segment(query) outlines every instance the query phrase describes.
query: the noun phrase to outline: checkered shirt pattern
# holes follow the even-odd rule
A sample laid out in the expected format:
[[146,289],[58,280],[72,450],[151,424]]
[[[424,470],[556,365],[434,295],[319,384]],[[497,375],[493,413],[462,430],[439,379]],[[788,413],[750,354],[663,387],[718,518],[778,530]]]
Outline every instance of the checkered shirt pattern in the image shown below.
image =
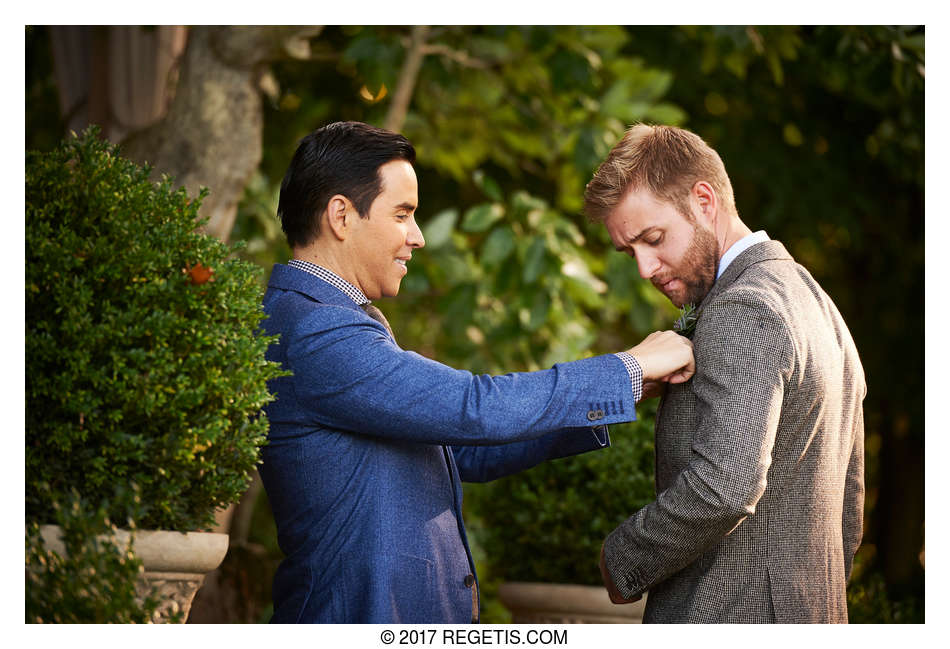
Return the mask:
[[638,402],[642,399],[643,381],[643,376],[641,367],[635,357],[627,352],[619,352],[615,354],[623,363],[630,378],[632,389],[634,396],[634,403]]
[[296,259],[292,259],[288,261],[287,265],[309,273],[316,276],[326,282],[339,289],[348,296],[358,305],[362,306],[370,303],[370,300],[357,288],[333,272],[321,266],[305,261]]

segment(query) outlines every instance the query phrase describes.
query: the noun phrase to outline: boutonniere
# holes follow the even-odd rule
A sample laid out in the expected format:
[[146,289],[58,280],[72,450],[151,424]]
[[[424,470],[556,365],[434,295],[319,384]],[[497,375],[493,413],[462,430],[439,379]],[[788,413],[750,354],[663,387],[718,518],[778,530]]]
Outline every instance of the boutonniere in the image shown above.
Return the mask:
[[695,329],[700,312],[691,302],[680,309],[680,314],[674,324],[673,328],[675,332],[690,339]]

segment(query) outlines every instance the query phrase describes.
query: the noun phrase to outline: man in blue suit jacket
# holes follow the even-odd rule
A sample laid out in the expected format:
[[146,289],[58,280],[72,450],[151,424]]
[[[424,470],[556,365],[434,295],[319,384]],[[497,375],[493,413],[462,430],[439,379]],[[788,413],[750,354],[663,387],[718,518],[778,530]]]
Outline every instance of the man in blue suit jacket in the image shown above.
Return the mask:
[[382,315],[369,300],[396,295],[413,251],[425,243],[413,216],[418,202],[413,146],[402,136],[355,122],[327,125],[302,140],[283,181],[278,212],[294,256],[287,265],[275,265],[264,300],[266,333],[281,335],[267,356],[293,373],[271,383],[277,399],[266,408],[271,428],[260,471],[277,523],[279,544],[286,556],[274,577],[274,622],[464,623],[478,621],[477,578],[462,519],[461,481],[487,481],[525,469],[543,461],[608,446],[607,424],[634,420],[643,379],[688,380],[693,371],[690,342],[670,332],[655,333],[629,351],[555,365],[551,370],[490,377],[453,369],[399,347]]

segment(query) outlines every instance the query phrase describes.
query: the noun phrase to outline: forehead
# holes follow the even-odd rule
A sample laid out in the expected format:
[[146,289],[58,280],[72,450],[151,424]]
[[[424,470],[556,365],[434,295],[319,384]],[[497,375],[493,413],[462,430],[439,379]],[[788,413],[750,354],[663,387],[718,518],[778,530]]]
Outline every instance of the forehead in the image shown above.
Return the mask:
[[388,162],[379,167],[379,176],[381,180],[381,193],[379,197],[388,200],[395,198],[397,202],[410,198],[414,200],[418,190],[417,179],[413,167],[408,161],[397,159]]
[[613,237],[615,233],[626,235],[628,237],[636,236],[649,228],[658,227],[666,228],[686,221],[673,204],[659,199],[648,189],[637,189],[628,191],[614,209],[610,212],[605,220],[605,225]]

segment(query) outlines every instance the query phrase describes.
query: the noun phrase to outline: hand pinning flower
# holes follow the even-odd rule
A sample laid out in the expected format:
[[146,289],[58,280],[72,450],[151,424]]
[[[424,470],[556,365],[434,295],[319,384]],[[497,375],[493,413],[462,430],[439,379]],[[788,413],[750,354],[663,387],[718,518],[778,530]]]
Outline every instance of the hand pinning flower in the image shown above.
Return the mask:
[[674,322],[673,330],[683,336],[690,338],[694,332],[700,313],[696,308],[694,304],[690,303],[681,308],[679,318]]

